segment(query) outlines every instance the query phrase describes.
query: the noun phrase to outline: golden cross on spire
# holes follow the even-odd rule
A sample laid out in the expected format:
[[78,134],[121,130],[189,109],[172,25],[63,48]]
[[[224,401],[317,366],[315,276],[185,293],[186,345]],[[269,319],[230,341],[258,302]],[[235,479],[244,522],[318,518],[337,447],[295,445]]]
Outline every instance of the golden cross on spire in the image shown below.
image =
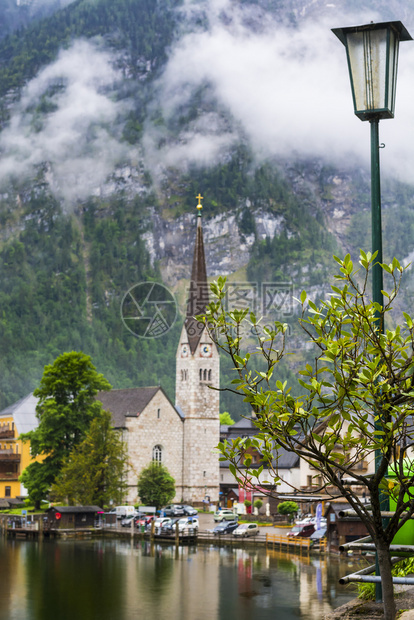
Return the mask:
[[198,201],[197,207],[196,207],[198,210],[198,215],[201,216],[201,211],[203,207],[201,203],[201,201],[203,198],[200,193],[199,194],[196,198]]

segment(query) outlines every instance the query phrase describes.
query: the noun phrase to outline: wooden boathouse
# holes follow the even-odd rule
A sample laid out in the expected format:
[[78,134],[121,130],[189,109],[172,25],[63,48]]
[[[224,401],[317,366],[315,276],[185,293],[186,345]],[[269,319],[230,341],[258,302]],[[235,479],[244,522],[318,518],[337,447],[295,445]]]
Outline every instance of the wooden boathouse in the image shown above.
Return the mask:
[[97,522],[104,513],[104,511],[99,506],[54,506],[44,511],[47,516],[47,521],[45,524],[44,530],[77,529],[82,528],[95,527]]

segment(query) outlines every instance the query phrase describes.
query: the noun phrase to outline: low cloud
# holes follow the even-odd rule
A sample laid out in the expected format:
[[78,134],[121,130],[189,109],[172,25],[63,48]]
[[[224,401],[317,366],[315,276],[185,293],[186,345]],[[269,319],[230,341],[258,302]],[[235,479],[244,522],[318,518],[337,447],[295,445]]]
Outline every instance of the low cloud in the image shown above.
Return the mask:
[[[171,51],[165,69],[156,86],[156,95],[150,116],[158,120],[154,123],[148,122],[144,132],[143,145],[147,164],[156,179],[166,165],[187,170],[190,164],[206,166],[228,159],[233,147],[241,140],[249,142],[258,160],[270,157],[318,157],[337,165],[368,165],[370,152],[369,125],[360,121],[354,116],[344,47],[331,32],[332,28],[394,17],[378,13],[340,14],[332,4],[326,4],[321,18],[297,16],[298,26],[282,22],[266,10],[267,0],[250,5],[230,0],[185,1],[180,9],[182,34]],[[132,99],[116,101],[116,91],[123,78],[116,68],[116,56],[95,42],[82,40],[61,51],[56,61],[41,71],[24,89],[20,101],[12,108],[10,121],[0,134],[0,184],[36,175],[39,165],[47,163],[47,179],[53,192],[68,203],[83,199],[99,191],[117,167],[127,161],[141,160],[137,149],[122,141],[121,134]],[[414,129],[412,109],[414,62],[414,43],[404,42],[401,46],[397,94],[396,119],[381,122],[380,137],[387,147],[381,151],[382,170],[412,183]],[[161,123],[158,108],[167,123]],[[409,23],[405,23],[408,30],[414,32]]]
[[[31,5],[32,11],[36,12],[43,8],[57,10],[65,7],[74,2],[76,0],[36,0],[36,2]],[[20,4],[24,3],[20,0]]]
[[69,49],[61,52],[56,61],[44,69],[26,87],[19,102],[12,111],[10,123],[0,135],[0,183],[33,175],[39,165],[45,162],[49,164],[48,180],[56,194],[69,202],[86,197],[97,190],[114,168],[126,156],[125,149],[119,139],[120,126],[118,120],[125,111],[126,103],[117,103],[112,96],[119,76],[113,67],[111,55],[91,42],[78,41]]
[[[234,121],[228,126],[227,145],[236,139],[235,132],[246,136],[258,157],[299,155],[321,157],[340,165],[345,162],[366,164],[369,160],[369,123],[362,123],[354,116],[344,47],[332,33],[331,28],[391,18],[372,11],[351,15],[340,14],[334,5],[325,5],[322,19],[303,20],[297,28],[281,23],[259,6],[233,3],[229,0],[212,0],[208,2],[185,2],[183,11],[190,25],[201,23],[194,17],[202,15],[207,27],[192,26],[192,31],[184,35],[172,51],[160,83],[160,99],[166,119],[173,119],[195,91],[207,85],[221,108],[227,111]],[[396,119],[381,123],[381,139],[388,146],[382,153],[383,169],[398,175],[405,180],[410,180],[414,161],[411,147],[413,140],[412,106],[414,57],[414,43],[401,43]],[[203,141],[209,145],[210,159],[223,155],[223,146],[218,139],[215,127],[203,132]],[[161,161],[178,163],[183,150],[167,143],[160,152]],[[197,141],[195,132],[190,144]],[[204,116],[201,105],[198,114]]]

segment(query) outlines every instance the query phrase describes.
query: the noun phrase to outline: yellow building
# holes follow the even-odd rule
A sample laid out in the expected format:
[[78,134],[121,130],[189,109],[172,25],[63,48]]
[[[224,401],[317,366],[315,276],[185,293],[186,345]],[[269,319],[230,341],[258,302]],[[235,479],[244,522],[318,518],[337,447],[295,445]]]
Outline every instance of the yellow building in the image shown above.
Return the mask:
[[27,497],[27,492],[23,485],[19,482],[18,478],[24,470],[33,460],[30,454],[30,442],[23,443],[19,438],[20,435],[34,429],[38,426],[38,420],[36,416],[36,407],[38,399],[31,394],[17,402],[0,412],[0,497],[6,498]]

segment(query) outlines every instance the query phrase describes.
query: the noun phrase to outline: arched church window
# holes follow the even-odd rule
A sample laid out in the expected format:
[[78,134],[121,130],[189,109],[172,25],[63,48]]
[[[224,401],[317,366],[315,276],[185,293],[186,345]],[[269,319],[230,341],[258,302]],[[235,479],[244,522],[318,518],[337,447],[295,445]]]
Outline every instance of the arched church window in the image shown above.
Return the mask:
[[201,368],[199,372],[200,377],[200,381],[204,380],[203,379],[203,371]]
[[203,380],[206,381],[207,379],[207,369],[204,369],[203,374]]
[[155,445],[152,452],[152,458],[153,462],[155,462],[161,464],[162,460],[162,447],[159,445]]
[[208,371],[208,380],[211,381],[212,374],[212,370],[210,368]]

